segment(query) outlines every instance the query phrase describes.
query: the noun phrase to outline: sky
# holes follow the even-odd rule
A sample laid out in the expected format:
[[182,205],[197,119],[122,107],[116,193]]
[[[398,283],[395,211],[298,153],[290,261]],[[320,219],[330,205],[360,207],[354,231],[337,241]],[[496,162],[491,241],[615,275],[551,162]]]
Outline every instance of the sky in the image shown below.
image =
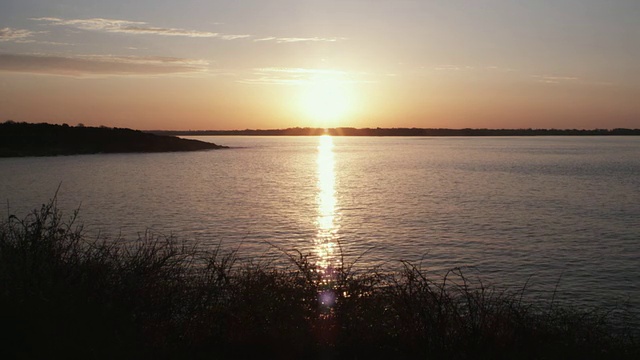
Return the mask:
[[539,128],[640,128],[640,0],[449,0],[445,1],[427,0],[213,0],[154,1],[4,0],[0,4],[0,121],[48,122],[143,129],[197,130],[210,129],[263,129],[299,127]]

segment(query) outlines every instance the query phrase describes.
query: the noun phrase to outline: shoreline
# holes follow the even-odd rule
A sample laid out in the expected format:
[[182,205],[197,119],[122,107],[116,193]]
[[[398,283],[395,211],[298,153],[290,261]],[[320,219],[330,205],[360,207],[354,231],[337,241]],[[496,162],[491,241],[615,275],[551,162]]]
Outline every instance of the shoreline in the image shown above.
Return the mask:
[[184,139],[173,136],[151,134],[136,130],[121,128],[93,127],[63,125],[19,123],[8,121],[0,124],[0,158],[7,157],[44,156],[121,153],[151,153],[224,149],[229,147],[196,140]]
[[190,130],[186,131],[176,130],[150,130],[144,132],[161,135],[186,136],[318,136],[322,135],[341,136],[360,136],[383,137],[388,136],[411,137],[494,137],[515,136],[519,137],[544,136],[640,136],[640,129],[580,129],[454,129],[432,128],[352,128],[348,127],[332,128],[319,128],[298,127],[283,129],[255,129],[233,130]]

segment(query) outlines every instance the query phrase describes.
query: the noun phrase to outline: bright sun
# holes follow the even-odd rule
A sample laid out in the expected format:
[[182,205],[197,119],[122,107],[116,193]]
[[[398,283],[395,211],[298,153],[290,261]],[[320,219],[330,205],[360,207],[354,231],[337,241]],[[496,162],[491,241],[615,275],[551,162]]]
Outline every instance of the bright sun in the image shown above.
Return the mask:
[[304,117],[314,122],[316,126],[328,127],[335,126],[346,119],[353,109],[353,92],[349,83],[340,79],[329,77],[324,77],[311,80],[301,91],[300,106]]

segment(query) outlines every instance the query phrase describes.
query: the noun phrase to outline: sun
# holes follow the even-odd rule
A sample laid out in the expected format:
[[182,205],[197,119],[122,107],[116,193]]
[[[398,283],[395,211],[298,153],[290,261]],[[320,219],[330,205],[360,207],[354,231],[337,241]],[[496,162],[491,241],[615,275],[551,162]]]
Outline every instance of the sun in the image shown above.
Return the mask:
[[312,79],[301,89],[299,107],[304,118],[314,123],[315,126],[328,127],[336,126],[347,119],[353,110],[353,92],[349,82],[339,78],[327,76]]

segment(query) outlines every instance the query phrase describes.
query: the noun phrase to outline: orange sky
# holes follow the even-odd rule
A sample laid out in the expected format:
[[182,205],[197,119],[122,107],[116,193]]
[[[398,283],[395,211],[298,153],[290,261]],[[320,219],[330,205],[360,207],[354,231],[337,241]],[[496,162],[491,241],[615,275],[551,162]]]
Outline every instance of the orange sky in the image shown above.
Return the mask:
[[43,0],[0,3],[0,120],[115,126],[142,129],[222,129],[353,126],[366,127],[612,128],[617,127],[640,128],[640,9],[640,1],[545,1],[527,2],[501,1],[306,1],[181,1],[93,2],[69,0],[52,2]]

